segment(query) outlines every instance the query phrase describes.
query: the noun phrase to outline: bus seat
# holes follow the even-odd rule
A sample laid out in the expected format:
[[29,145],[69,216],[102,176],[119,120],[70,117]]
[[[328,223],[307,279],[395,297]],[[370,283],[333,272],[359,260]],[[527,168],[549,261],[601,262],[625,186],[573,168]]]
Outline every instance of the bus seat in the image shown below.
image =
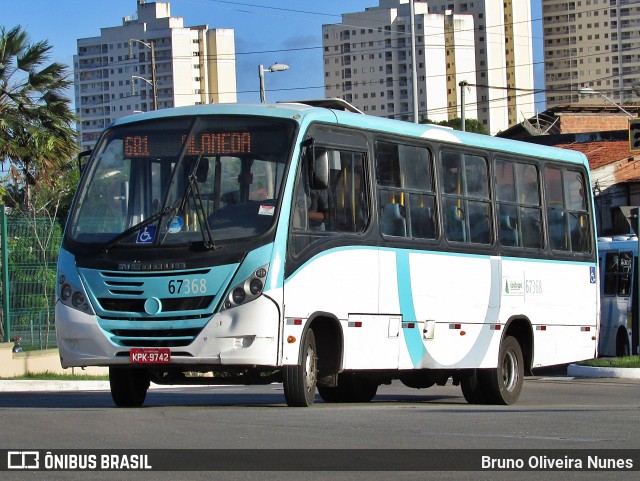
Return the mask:
[[522,244],[523,247],[534,248],[542,248],[542,241],[540,221],[539,214],[538,216],[528,215],[524,215],[521,220]]
[[432,209],[428,207],[424,207],[422,208],[415,208],[410,211],[412,234],[413,237],[420,238],[435,239],[435,224],[433,218]]
[[507,246],[519,246],[519,235],[517,227],[517,220],[508,215],[501,215],[499,221],[499,227],[500,225],[499,235],[501,244]]
[[445,214],[445,227],[447,240],[461,242],[466,242],[466,232],[463,213],[459,207],[455,205],[448,207]]
[[552,249],[563,250],[567,250],[568,248],[566,240],[566,233],[564,217],[564,212],[559,210],[549,210],[547,214],[548,215],[549,233],[549,238]]
[[469,217],[470,231],[470,240],[472,243],[489,244],[491,243],[491,231],[489,217],[483,213],[474,213]]
[[400,204],[394,203],[384,204],[380,220],[380,226],[381,232],[385,235],[406,237],[406,221],[402,214],[400,207]]

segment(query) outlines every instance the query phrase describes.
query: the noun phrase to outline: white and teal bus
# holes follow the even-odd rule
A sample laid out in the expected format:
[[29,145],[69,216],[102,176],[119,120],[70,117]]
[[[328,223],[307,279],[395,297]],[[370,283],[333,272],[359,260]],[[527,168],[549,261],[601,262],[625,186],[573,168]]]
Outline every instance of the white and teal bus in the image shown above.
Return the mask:
[[109,366],[111,393],[116,406],[142,406],[149,384],[248,384],[282,382],[288,406],[311,406],[317,391],[325,402],[368,402],[375,396],[379,385],[398,379],[409,387],[424,388],[453,379],[470,403],[512,404],[520,397],[524,374],[533,368],[596,357],[599,308],[596,244],[588,165],[580,153],[316,106],[292,103],[271,105],[210,105],[162,110],[118,119],[103,133],[86,167],[67,224],[59,258],[56,310],[56,330],[62,367]]
[[604,237],[599,239],[598,246],[601,283],[601,324],[599,338],[599,356],[627,356],[631,354],[632,348],[633,301],[636,296],[637,286],[635,282],[638,251],[638,238],[634,236],[628,236]]

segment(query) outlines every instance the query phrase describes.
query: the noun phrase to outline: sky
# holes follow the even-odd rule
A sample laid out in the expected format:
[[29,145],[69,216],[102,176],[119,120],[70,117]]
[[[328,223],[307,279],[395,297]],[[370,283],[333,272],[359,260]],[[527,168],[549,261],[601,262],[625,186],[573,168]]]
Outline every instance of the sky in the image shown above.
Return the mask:
[[[259,86],[258,65],[262,64],[266,68],[277,62],[289,65],[289,71],[264,74],[267,101],[307,99],[324,97],[324,79],[322,55],[322,24],[341,23],[341,13],[363,11],[366,7],[378,7],[378,0],[296,0],[170,0],[172,17],[183,17],[185,27],[206,24],[211,28],[230,28],[235,30],[238,102],[259,102]],[[70,74],[73,69],[73,56],[77,51],[76,39],[99,36],[101,27],[121,26],[123,17],[135,15],[137,0],[0,0],[0,25],[8,29],[16,25],[24,26],[32,42],[47,40],[52,46],[50,60],[68,65]],[[533,8],[534,53],[536,88],[543,88],[540,0],[532,0]],[[544,110],[544,104],[537,109]]]

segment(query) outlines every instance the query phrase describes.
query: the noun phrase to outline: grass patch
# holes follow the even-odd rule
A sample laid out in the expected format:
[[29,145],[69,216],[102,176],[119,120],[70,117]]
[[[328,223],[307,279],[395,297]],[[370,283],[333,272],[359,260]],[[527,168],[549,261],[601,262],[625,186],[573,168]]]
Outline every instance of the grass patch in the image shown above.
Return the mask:
[[615,358],[601,358],[579,362],[578,364],[583,366],[596,367],[623,368],[640,368],[640,355],[634,355],[636,356],[631,356]]
[[11,377],[4,377],[0,378],[6,380],[96,380],[103,381],[109,379],[108,375],[71,374],[63,374],[48,372],[49,371],[37,373],[29,372],[23,375]]

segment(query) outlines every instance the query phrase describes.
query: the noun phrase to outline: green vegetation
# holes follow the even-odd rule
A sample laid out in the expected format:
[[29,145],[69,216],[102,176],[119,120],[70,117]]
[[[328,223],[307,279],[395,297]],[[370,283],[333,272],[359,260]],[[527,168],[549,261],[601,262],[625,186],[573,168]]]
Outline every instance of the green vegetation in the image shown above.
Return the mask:
[[[427,119],[420,122],[422,124],[434,124],[449,127],[455,130],[462,130],[462,119],[458,117],[452,119],[444,121],[436,122]],[[465,131],[487,135],[488,133],[485,127],[478,120],[474,119],[465,119]]]
[[580,365],[591,367],[598,367],[621,368],[640,368],[640,355],[634,355],[636,356],[631,356],[615,358],[601,358],[585,361],[578,363]]
[[101,381],[108,380],[108,375],[71,374],[60,374],[47,371],[38,373],[30,372],[20,376],[8,377],[0,378],[0,380],[66,380],[64,381],[73,380],[80,380],[84,381],[89,380],[97,380]]
[[[49,61],[52,47],[47,41],[31,42],[25,29],[21,25],[10,28],[0,26],[0,161],[8,165],[8,172],[0,178],[0,203],[8,207],[8,234],[0,246],[9,252],[10,297],[1,301],[11,307],[11,332],[25,337],[24,333],[38,331],[38,339],[23,339],[24,349],[30,343],[46,348],[55,346],[52,311],[56,274],[55,269],[63,221],[66,217],[79,177],[79,172],[73,160],[78,150],[74,125],[76,121],[67,93],[73,83],[66,65]],[[7,331],[9,319],[0,318],[0,341],[11,337]]]
[[[62,201],[60,176],[70,170],[71,161],[78,151],[74,126],[76,119],[71,108],[71,101],[64,93],[72,84],[66,66],[55,62],[47,64],[52,46],[46,41],[31,43],[25,30],[20,25],[9,29],[0,26],[0,159],[9,160],[9,171],[3,183],[2,195],[5,205],[33,214],[44,207],[34,204],[34,194],[41,189],[57,200],[55,204],[56,211]],[[45,205],[48,212],[52,211],[51,198]],[[40,197],[46,197],[45,192],[40,192]]]

